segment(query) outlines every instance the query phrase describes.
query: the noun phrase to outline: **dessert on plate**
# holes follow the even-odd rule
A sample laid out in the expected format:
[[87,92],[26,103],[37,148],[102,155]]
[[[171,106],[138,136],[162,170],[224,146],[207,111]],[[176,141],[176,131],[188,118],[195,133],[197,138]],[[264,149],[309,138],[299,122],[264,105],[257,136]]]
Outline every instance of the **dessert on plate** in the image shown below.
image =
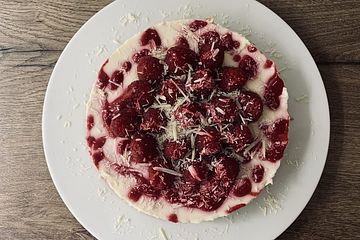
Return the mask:
[[135,35],[118,48],[102,66],[92,90],[87,109],[87,141],[92,159],[100,174],[119,196],[140,211],[155,217],[175,222],[190,222],[194,223],[211,220],[231,213],[243,207],[256,197],[265,186],[272,182],[288,142],[289,115],[287,111],[287,91],[274,62],[264,56],[256,47],[240,34],[229,30],[208,20],[180,20],[161,23]]

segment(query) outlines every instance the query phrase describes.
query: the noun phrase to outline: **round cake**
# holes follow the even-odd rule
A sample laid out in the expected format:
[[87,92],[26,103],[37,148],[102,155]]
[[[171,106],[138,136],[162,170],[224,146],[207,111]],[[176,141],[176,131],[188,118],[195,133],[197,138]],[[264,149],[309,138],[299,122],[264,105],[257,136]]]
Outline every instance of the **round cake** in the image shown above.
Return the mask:
[[181,20],[161,23],[135,35],[118,48],[102,66],[92,90],[87,109],[87,141],[93,161],[101,176],[118,195],[132,206],[149,215],[174,222],[193,223],[212,220],[229,214],[243,207],[256,197],[265,186],[270,183],[280,165],[280,161],[288,142],[289,116],[287,110],[287,91],[274,62],[264,56],[256,47],[240,34],[229,30],[208,20]]

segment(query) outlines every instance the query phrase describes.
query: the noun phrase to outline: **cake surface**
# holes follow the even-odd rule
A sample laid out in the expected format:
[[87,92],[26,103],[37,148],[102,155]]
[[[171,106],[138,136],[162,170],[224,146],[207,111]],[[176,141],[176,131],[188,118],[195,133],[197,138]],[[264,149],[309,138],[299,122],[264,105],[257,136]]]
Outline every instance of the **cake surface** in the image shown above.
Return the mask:
[[280,165],[280,161],[288,142],[289,116],[287,110],[287,91],[274,63],[266,57],[242,35],[206,20],[180,20],[161,23],[133,36],[114,52],[101,68],[91,93],[87,110],[87,141],[92,159],[100,174],[118,195],[138,210],[155,217],[175,222],[190,222],[195,223],[212,220],[218,217],[225,216],[243,207],[258,195],[263,188],[270,183]]

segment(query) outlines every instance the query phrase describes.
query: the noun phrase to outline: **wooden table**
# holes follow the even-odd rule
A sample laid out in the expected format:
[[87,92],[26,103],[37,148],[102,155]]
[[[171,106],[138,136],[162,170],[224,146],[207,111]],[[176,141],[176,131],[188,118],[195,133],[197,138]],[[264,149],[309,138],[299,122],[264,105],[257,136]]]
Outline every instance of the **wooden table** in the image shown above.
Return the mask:
[[[83,23],[99,10],[112,1],[108,0],[70,0],[66,1],[54,0],[18,0],[14,1],[0,0],[0,230],[0,239],[89,239],[93,238],[74,218],[66,208],[55,189],[47,169],[42,148],[41,129],[41,115],[44,96],[49,77],[60,54],[66,44]],[[296,221],[281,235],[280,239],[360,239],[360,189],[358,185],[360,181],[360,26],[360,1],[354,0],[337,1],[279,0],[261,1],[282,17],[299,35],[310,50],[319,67],[328,93],[331,115],[331,138],[327,163],[320,183],[309,204]]]

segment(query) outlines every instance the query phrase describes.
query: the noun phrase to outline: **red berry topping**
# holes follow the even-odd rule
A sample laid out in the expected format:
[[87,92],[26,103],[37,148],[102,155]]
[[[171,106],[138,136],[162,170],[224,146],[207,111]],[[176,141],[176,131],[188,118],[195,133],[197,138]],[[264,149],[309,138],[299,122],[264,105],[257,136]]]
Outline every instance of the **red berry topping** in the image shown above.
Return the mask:
[[140,41],[142,46],[144,46],[150,44],[158,47],[159,46],[161,45],[161,40],[159,35],[157,31],[154,29],[149,28],[149,29],[146,30],[141,37]]
[[99,162],[105,158],[105,156],[103,152],[101,151],[100,151],[93,153],[93,155],[92,156],[94,165],[98,168],[99,166]]
[[235,124],[226,129],[225,134],[224,132],[225,138],[225,142],[231,146],[236,153],[239,153],[243,151],[248,145],[252,143],[253,139],[252,134],[248,126],[244,124],[237,123],[233,123]]
[[204,27],[208,24],[206,21],[200,20],[195,20],[189,24],[189,26],[190,30],[194,32]]
[[210,179],[212,180],[208,181],[201,185],[199,190],[200,196],[200,202],[199,199],[196,203],[195,207],[199,208],[204,211],[213,211],[217,209],[221,206],[228,195],[229,189],[229,187],[223,185],[229,185],[229,182],[224,182],[223,184],[222,180],[216,179]]
[[235,120],[237,113],[237,107],[235,102],[230,98],[223,96],[219,96],[221,97],[216,97],[212,98],[212,99],[207,106],[207,109],[213,123],[223,123],[232,122]]
[[163,190],[173,185],[175,176],[167,173],[157,170],[154,169],[153,166],[150,166],[149,169],[149,181],[151,186],[157,189]]
[[200,155],[207,156],[213,155],[221,151],[221,145],[220,140],[221,136],[218,130],[214,127],[206,127],[205,129],[200,132],[198,132],[195,141],[196,148]]
[[264,68],[270,68],[273,64],[273,62],[271,60],[267,59],[264,65]]
[[176,42],[176,46],[182,47],[185,48],[189,48],[189,44],[186,38],[182,36],[178,38]]
[[202,67],[212,69],[212,70],[220,68],[222,66],[224,59],[224,50],[221,46],[217,45],[213,44],[215,45],[204,45],[199,51],[200,64]]
[[162,112],[158,109],[153,108],[149,108],[143,115],[143,119],[141,124],[140,127],[141,130],[146,131],[157,133],[159,133],[166,124],[166,118]]
[[253,92],[248,91],[244,91],[239,94],[239,98],[238,98],[240,105],[240,112],[243,117],[248,121],[250,122],[254,122],[258,120],[262,114],[263,108],[263,104],[262,100],[259,95]]
[[216,159],[215,166],[215,175],[218,179],[222,179],[223,178],[231,180],[235,180],[239,172],[239,163],[233,158],[228,156],[222,155]]
[[133,162],[138,163],[149,162],[153,161],[158,155],[157,143],[156,139],[152,136],[148,134],[138,134],[134,136],[133,137],[130,144],[130,152],[131,150],[130,161]]
[[110,125],[110,135],[114,137],[128,137],[130,136],[137,131],[140,122],[138,114],[135,110],[136,109],[128,108],[122,108],[116,115],[112,117]]
[[243,178],[239,180],[238,179],[233,188],[233,194],[238,197],[242,197],[246,195],[251,193],[252,186],[251,181],[247,178]]
[[176,119],[181,125],[182,127],[186,128],[195,126],[199,124],[201,120],[202,114],[202,108],[196,103],[192,103],[186,102],[176,109],[174,115]]
[[283,157],[285,149],[286,149],[287,144],[284,144],[280,142],[274,142],[276,143],[271,143],[270,148],[269,146],[266,150],[264,159],[267,160],[271,162],[275,162],[279,160]]
[[231,33],[227,33],[223,35],[222,34],[220,41],[221,45],[228,51],[239,48],[240,44],[238,41],[234,41],[232,37]]
[[135,63],[138,63],[141,58],[145,56],[148,56],[150,52],[148,49],[143,49],[141,50],[137,53],[134,54],[132,58]]
[[161,90],[160,95],[165,97],[165,101],[170,104],[172,105],[173,104],[176,102],[177,98],[183,96],[179,89],[181,89],[185,94],[185,84],[183,81],[179,80],[177,80],[170,79],[162,82]]
[[155,83],[159,81],[159,80],[163,78],[164,68],[163,64],[160,63],[159,59],[155,58],[151,56],[145,56],[141,58],[140,59],[137,68],[137,72],[139,80],[149,81],[151,83]]
[[189,151],[189,142],[183,139],[184,140],[178,141],[170,141],[168,140],[164,142],[163,147],[163,153],[165,158],[171,161],[174,161],[185,157],[185,156]]
[[230,207],[227,211],[226,209],[226,213],[228,213],[228,214],[233,212],[239,209],[244,207],[245,206],[247,205],[245,204],[237,204],[237,205]]
[[93,128],[94,124],[94,116],[92,115],[88,115],[87,120],[87,128],[89,131]]
[[264,95],[265,103],[270,109],[275,110],[280,106],[280,97],[283,91],[284,85],[284,83],[277,73],[275,73],[269,80],[266,85],[265,87],[265,91]]
[[134,201],[138,201],[141,196],[144,195],[151,198],[156,199],[158,198],[161,192],[160,189],[154,188],[153,185],[152,187],[148,181],[141,181],[140,184],[131,189],[131,190],[128,194],[129,199],[133,200]]
[[96,149],[102,148],[106,141],[106,138],[105,137],[101,137],[96,139],[96,138],[92,136],[88,136],[86,140],[87,140],[87,143],[90,149],[91,148],[93,150],[98,150]]
[[201,50],[201,48],[207,45],[210,46],[214,45],[213,46],[218,48],[219,47],[220,39],[220,35],[215,31],[210,31],[201,35],[200,38],[198,45],[199,50]]
[[240,62],[241,58],[242,57],[238,54],[235,54],[233,57],[233,61],[238,62]]
[[252,170],[252,176],[251,174],[252,180],[256,183],[258,183],[262,181],[263,179],[264,173],[264,169],[262,165],[256,165]]
[[257,51],[257,48],[253,45],[248,45],[247,47],[248,51],[252,53]]
[[107,59],[102,66],[98,74],[98,79],[97,84],[98,88],[103,89],[108,85],[110,77],[105,73],[104,68],[107,63],[108,63],[108,59]]
[[112,75],[111,74],[110,83],[110,88],[111,90],[115,90],[123,83],[124,77],[123,73],[120,71],[114,71]]
[[187,169],[187,173],[189,173],[185,175],[191,176],[191,179],[195,181],[200,181],[204,180],[208,177],[209,169],[205,161],[200,161],[202,162],[194,162],[189,165]]
[[257,153],[262,149],[262,145],[263,146],[261,141],[259,142],[258,142],[250,149],[246,151],[242,152],[242,154],[241,154],[243,158],[241,161],[242,165],[243,164],[249,163],[252,160],[256,153]]
[[128,198],[134,202],[137,202],[139,200],[142,195],[142,194],[137,187],[135,187],[131,189],[128,193]]
[[128,150],[130,142],[131,142],[130,139],[121,139],[118,143],[117,148],[117,152],[121,155],[123,155],[124,154],[126,150]]
[[256,76],[258,67],[256,61],[251,57],[247,55],[246,55],[242,57],[239,64],[239,68],[244,72],[249,79],[254,77]]
[[168,216],[168,220],[172,222],[177,223],[178,222],[178,218],[176,214],[171,214]]
[[200,69],[202,70],[197,70],[193,76],[190,83],[186,86],[187,91],[191,93],[200,99],[203,99],[207,97],[211,94],[215,87],[215,83],[211,73],[210,71],[205,69]]
[[127,61],[122,64],[122,68],[125,72],[129,72],[131,70],[132,64],[128,61]]
[[272,162],[275,162],[281,159],[283,155],[288,142],[288,130],[289,120],[287,119],[280,119],[278,120],[277,120],[271,124],[265,124],[260,126],[260,129],[262,129],[265,135],[271,142],[269,147],[267,147],[265,155],[265,159]]
[[262,129],[266,137],[273,142],[281,142],[285,144],[288,142],[288,133],[289,123],[289,119],[279,119],[270,124],[264,124],[260,126],[260,129]]
[[113,102],[116,103],[120,100],[121,101],[126,100],[128,101],[130,105],[134,106],[137,110],[141,112],[145,107],[149,106],[154,102],[155,98],[155,91],[152,87],[151,84],[146,81],[134,81],[128,86],[123,94],[119,98]]
[[241,89],[244,86],[248,79],[246,75],[240,68],[230,67],[223,67],[221,76],[221,80],[219,83],[219,87],[222,91],[226,92],[230,92]]
[[168,66],[168,70],[171,74],[178,75],[182,75],[186,73],[189,69],[195,69],[197,64],[197,56],[195,52],[188,48],[180,47],[181,46],[177,46],[170,48],[167,52],[165,58],[165,62]]

